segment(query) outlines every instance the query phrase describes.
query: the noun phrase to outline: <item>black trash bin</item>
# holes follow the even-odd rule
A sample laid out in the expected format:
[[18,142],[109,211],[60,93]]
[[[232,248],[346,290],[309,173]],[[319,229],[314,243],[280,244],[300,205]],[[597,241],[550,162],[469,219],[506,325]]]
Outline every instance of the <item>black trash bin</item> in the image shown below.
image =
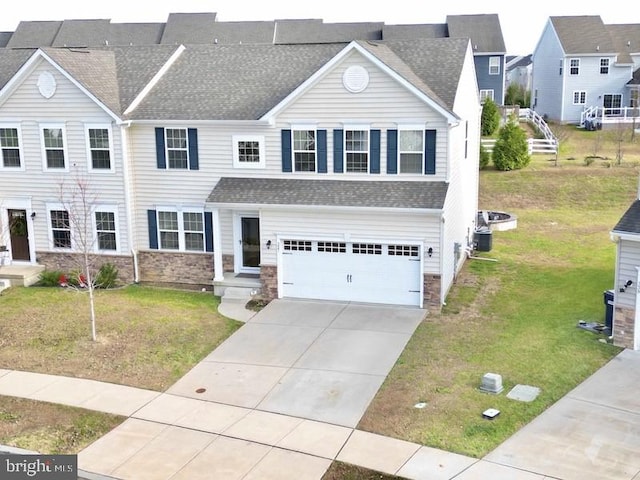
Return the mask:
[[492,247],[492,230],[488,229],[479,229],[475,231],[474,236],[474,242],[478,251],[487,252],[491,251]]
[[605,290],[604,293],[605,315],[605,325],[611,330],[613,325],[614,305],[614,290]]

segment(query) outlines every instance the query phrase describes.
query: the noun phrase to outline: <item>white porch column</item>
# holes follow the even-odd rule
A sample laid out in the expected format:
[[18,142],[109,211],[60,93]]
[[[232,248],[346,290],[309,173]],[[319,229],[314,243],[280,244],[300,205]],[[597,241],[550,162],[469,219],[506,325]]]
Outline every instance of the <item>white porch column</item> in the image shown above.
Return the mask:
[[222,247],[221,236],[221,227],[219,209],[215,208],[212,212],[213,228],[213,238],[214,260],[214,281],[221,281],[224,279],[223,270]]

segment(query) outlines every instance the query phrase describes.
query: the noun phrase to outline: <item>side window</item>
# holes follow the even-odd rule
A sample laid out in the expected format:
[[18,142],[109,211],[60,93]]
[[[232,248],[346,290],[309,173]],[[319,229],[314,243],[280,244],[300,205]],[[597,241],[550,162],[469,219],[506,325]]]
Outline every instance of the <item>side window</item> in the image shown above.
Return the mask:
[[61,125],[56,126],[52,125],[43,125],[41,129],[41,138],[43,153],[43,162],[45,170],[51,170],[68,169],[68,165],[66,159],[65,130]]
[[295,172],[316,172],[316,158],[317,154],[316,149],[316,130],[292,130],[293,140],[293,166]]
[[345,138],[344,151],[345,158],[346,172],[351,173],[369,173],[369,131],[360,129],[356,130],[344,129]]
[[233,137],[233,163],[235,168],[265,168],[266,164],[265,151],[265,139],[261,136],[252,136],[238,135]]
[[66,210],[50,210],[49,212],[51,245],[55,249],[71,249],[72,245],[71,238],[71,230],[69,214]]
[[109,171],[113,170],[111,140],[111,135],[109,126],[87,126],[86,131],[88,155],[89,166],[90,170]]
[[424,130],[419,130],[398,130],[399,138],[398,146],[399,162],[399,173],[422,174],[424,162]]
[[489,75],[499,75],[501,72],[501,57],[497,56],[493,56],[489,58]]
[[0,168],[23,168],[19,132],[18,127],[0,127]]

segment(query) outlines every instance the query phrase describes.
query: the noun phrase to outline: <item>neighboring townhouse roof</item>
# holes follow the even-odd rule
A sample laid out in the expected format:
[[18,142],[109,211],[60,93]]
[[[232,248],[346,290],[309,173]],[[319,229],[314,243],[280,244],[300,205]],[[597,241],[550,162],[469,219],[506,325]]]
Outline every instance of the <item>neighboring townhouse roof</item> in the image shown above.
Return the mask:
[[508,56],[506,60],[506,67],[507,71],[520,67],[524,67],[528,66],[532,64],[532,54],[524,56]]
[[322,43],[348,42],[355,39],[362,40],[382,40],[382,34],[383,22],[341,23],[325,23],[320,19],[311,19],[307,20],[276,20],[275,33],[273,43],[279,44]]
[[105,19],[98,19],[94,20],[67,20],[63,21],[54,40],[51,45],[55,47],[89,47],[105,45],[105,40],[109,37],[110,21]]
[[19,23],[18,27],[7,44],[7,48],[36,48],[40,47],[51,46],[63,22],[61,21],[24,21]]
[[220,204],[300,205],[305,206],[335,206],[350,207],[432,209],[439,210],[443,208],[448,186],[447,182],[431,182],[427,185],[423,182],[397,181],[359,181],[249,178],[224,177],[220,179],[207,199],[207,203]]
[[164,30],[165,23],[111,23],[109,27],[109,34],[105,42],[100,43],[99,45],[123,46],[132,45],[152,45],[159,44]]
[[5,48],[11,37],[13,34],[13,32],[0,32],[0,48]]
[[563,48],[565,54],[570,55],[606,53],[611,54],[617,53],[610,34],[603,22],[600,16],[551,16],[550,20]]
[[448,31],[447,24],[406,24],[404,25],[384,25],[382,35],[384,40],[421,38],[444,38],[448,37]]
[[240,21],[236,22],[215,22],[212,28],[210,43],[217,44],[233,44],[248,43],[269,44],[273,43],[275,21]]
[[613,230],[615,232],[623,233],[640,234],[640,200],[635,200],[628,209],[623,215]]
[[161,40],[161,44],[213,44],[212,31],[216,21],[216,13],[171,13],[168,18]]
[[633,60],[631,54],[640,52],[640,24],[612,24],[605,26],[611,37],[618,55],[617,62],[632,64]]
[[449,15],[446,20],[448,27],[448,36],[451,38],[470,38],[472,43],[474,53],[504,53],[506,50],[498,14],[480,14],[478,15]]
[[634,71],[632,78],[628,83],[627,81],[627,85],[631,86],[640,85],[640,68],[639,68]]

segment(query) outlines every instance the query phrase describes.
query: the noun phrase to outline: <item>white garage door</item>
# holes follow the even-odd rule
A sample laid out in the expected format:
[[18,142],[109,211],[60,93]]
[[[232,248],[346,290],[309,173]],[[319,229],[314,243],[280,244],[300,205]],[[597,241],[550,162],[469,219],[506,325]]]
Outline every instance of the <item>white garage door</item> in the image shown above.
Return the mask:
[[421,306],[421,275],[420,249],[417,245],[337,242],[303,240],[285,240],[281,242],[282,264],[282,296],[287,297],[364,302]]

